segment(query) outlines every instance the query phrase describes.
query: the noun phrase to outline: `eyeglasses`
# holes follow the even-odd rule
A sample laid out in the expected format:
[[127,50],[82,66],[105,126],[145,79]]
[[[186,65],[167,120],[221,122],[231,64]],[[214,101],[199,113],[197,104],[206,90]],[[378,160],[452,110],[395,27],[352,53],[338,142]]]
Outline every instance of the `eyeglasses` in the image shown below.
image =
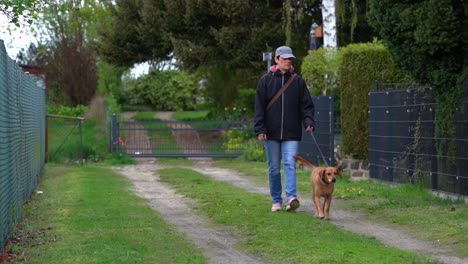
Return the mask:
[[283,60],[288,60],[292,61],[293,58],[292,57],[290,58],[285,58],[279,57]]

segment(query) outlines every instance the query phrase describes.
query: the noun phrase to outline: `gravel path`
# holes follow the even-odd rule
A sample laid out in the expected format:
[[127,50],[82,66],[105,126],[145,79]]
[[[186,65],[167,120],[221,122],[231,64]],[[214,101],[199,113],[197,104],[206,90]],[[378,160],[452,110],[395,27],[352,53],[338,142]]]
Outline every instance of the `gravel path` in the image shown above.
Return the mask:
[[226,231],[215,229],[209,225],[207,220],[194,214],[192,208],[194,204],[192,201],[177,194],[170,187],[159,181],[159,176],[156,171],[165,167],[156,164],[155,159],[139,159],[139,165],[127,166],[116,168],[117,171],[133,182],[136,194],[148,200],[151,208],[157,211],[165,221],[174,225],[201,249],[204,255],[210,263],[223,264],[221,263],[245,264],[247,263],[256,264],[266,263],[261,261],[254,256],[236,249],[236,245],[240,242]]

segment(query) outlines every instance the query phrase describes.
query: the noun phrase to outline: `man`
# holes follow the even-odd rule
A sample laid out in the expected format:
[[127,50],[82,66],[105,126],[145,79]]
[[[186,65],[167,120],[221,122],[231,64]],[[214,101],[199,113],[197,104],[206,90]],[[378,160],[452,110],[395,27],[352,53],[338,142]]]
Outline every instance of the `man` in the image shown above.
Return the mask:
[[254,127],[255,132],[258,139],[263,142],[267,158],[270,193],[272,200],[272,211],[276,212],[281,210],[283,202],[280,168],[280,161],[282,159],[285,177],[286,211],[295,211],[300,205],[297,195],[296,186],[296,163],[293,157],[297,152],[299,142],[302,138],[302,126],[308,132],[312,132],[314,127],[314,106],[310,94],[302,77],[296,75],[290,84],[272,104],[267,110],[267,106],[278,91],[287,83],[290,78],[293,78],[294,70],[292,63],[294,56],[290,47],[285,46],[281,46],[276,49],[275,56],[276,65],[271,66],[268,73],[262,76],[257,85],[256,92]]

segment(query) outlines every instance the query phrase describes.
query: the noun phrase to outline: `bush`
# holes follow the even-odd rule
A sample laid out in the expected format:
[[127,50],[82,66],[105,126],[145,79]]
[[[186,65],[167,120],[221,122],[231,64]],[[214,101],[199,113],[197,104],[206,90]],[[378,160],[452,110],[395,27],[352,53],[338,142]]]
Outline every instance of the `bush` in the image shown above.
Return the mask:
[[368,159],[368,92],[374,88],[374,80],[378,80],[381,82],[406,82],[410,79],[395,68],[389,52],[382,44],[374,42],[375,43],[356,44],[352,44],[345,47],[340,50],[342,61],[339,68],[339,83],[341,90],[341,123],[343,143],[343,148],[346,153],[358,159]]
[[264,150],[262,143],[255,138],[250,138],[247,142],[247,147],[245,148],[241,158],[247,161],[262,161],[262,162],[266,161],[266,158]]
[[149,74],[141,77],[136,80],[131,80],[126,82],[123,97],[126,97],[130,105],[151,105],[154,110],[171,111],[193,110],[195,107],[197,93],[195,80],[188,73],[177,71],[162,71],[152,70]]
[[223,110],[221,111],[214,107],[212,107],[207,117],[208,119],[215,120],[236,121],[249,120],[253,119],[254,110],[255,104],[255,98],[256,90],[252,89],[241,89],[237,98],[232,100],[229,104],[225,106]]
[[339,52],[335,52],[331,50],[321,48],[317,50],[309,51],[307,56],[304,59],[302,66],[302,76],[311,90],[311,94],[316,95],[329,95],[338,88],[337,84],[338,68],[341,60]]

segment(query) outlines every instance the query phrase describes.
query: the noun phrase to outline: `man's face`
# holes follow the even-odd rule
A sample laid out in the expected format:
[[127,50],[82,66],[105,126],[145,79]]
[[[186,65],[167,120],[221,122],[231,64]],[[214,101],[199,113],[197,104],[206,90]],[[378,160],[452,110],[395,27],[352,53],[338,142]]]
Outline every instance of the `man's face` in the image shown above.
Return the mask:
[[285,72],[289,71],[292,65],[292,59],[294,58],[283,58],[279,56],[277,57],[275,57],[275,61],[277,64],[278,69],[283,72]]

